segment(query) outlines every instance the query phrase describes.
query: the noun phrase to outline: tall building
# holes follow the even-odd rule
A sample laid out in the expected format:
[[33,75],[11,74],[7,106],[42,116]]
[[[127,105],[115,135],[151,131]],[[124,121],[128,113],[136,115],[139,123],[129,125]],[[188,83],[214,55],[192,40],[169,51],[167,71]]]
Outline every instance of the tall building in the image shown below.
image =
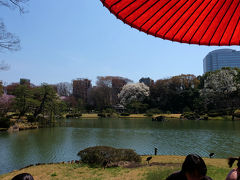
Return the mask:
[[207,54],[207,55],[203,60],[203,65],[204,73],[211,71],[219,70],[220,69],[224,67],[235,67],[240,68],[240,51],[238,51],[230,49],[218,49],[220,50],[215,50]]
[[91,82],[91,80],[85,79],[76,79],[78,80],[73,80],[73,95],[74,97],[82,99],[85,102],[87,102],[88,91],[90,87],[91,88],[92,87]]
[[30,85],[30,79],[21,78],[20,81],[20,85]]
[[154,83],[154,81],[148,77],[149,78],[142,78],[138,81],[141,83],[145,83],[144,84],[149,87],[153,85]]

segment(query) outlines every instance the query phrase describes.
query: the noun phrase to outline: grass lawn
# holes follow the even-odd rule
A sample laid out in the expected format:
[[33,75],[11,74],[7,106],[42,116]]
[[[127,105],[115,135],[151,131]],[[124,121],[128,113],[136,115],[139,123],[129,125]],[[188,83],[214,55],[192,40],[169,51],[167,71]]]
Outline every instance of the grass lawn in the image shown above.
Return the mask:
[[[43,165],[30,167],[19,171],[15,171],[8,174],[2,175],[0,177],[1,180],[8,180],[20,173],[26,172],[32,174],[35,180],[61,180],[74,179],[101,180],[109,179],[120,180],[129,180],[133,179],[152,180],[163,180],[170,174],[176,171],[180,170],[182,162],[184,161],[185,157],[181,156],[153,156],[153,158],[150,162],[151,166],[146,164],[146,156],[142,156],[142,163],[146,165],[141,167],[135,168],[122,168],[118,167],[116,168],[105,168],[107,169],[99,168],[91,168],[86,165],[76,164],[61,164]],[[226,159],[214,159],[204,158],[208,168],[208,176],[212,177],[213,180],[224,180],[230,169],[228,168]]]
[[81,118],[98,118],[98,114],[82,114]]

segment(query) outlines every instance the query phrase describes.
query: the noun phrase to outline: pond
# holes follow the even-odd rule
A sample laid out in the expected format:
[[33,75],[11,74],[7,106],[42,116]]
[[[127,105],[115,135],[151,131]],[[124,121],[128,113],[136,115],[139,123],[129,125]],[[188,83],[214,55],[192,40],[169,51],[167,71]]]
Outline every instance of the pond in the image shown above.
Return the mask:
[[75,119],[61,120],[60,126],[56,127],[22,131],[14,133],[0,132],[0,175],[23,167],[31,164],[78,160],[77,153],[81,150],[91,146],[104,145],[120,148],[130,148],[135,150],[138,154],[145,155],[153,154],[156,146],[159,155],[186,155],[190,153],[196,153],[206,158],[210,152],[214,152],[217,158],[226,158],[230,156],[239,156],[240,140],[240,121],[229,121],[225,120],[217,121],[198,121],[176,120],[170,120],[166,122],[152,122],[150,118],[142,119],[109,119]]

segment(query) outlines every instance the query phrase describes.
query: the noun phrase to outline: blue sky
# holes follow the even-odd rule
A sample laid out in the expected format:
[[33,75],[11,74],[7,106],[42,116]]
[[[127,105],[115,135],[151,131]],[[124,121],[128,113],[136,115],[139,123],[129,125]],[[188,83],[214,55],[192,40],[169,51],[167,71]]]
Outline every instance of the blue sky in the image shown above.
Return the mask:
[[88,78],[95,82],[97,76],[121,76],[129,78],[136,82],[142,77],[150,77],[155,80],[181,74],[188,74],[201,75],[203,71],[202,61],[206,54],[213,50],[223,48],[231,48],[236,50],[240,50],[239,46],[225,47],[213,47],[183,44],[153,37],[130,27],[119,20],[105,8],[99,0],[30,0],[26,8],[29,12],[21,16],[17,10],[11,10],[1,7],[0,10],[0,16],[6,24],[8,30],[21,38],[21,50],[16,52],[0,52],[0,61],[4,60],[10,66],[10,70],[6,71],[0,71],[0,79],[7,83],[18,82],[20,78],[30,78],[32,83],[37,84],[44,82],[52,84],[60,82],[70,82],[74,79],[79,78]]

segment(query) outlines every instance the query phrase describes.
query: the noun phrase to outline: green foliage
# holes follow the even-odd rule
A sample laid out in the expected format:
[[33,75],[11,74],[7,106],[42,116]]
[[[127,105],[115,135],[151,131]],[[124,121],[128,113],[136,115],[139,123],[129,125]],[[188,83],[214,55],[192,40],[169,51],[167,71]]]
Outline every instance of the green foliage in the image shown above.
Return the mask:
[[102,117],[103,118],[107,117],[107,114],[103,113],[98,113],[98,117]]
[[146,112],[145,116],[150,117],[152,117],[154,114],[150,112]]
[[35,122],[36,120],[36,118],[32,115],[27,115],[27,118],[28,122]]
[[128,113],[124,112],[126,113],[122,113],[119,115],[124,116],[130,116],[130,113]]
[[161,110],[157,108],[150,108],[152,109],[148,109],[146,112],[146,113],[155,114],[162,114],[163,113],[162,110]]
[[118,149],[106,146],[94,146],[96,147],[91,147],[83,150],[78,153],[78,156],[80,156],[82,161],[83,162],[89,164],[102,165],[104,161],[113,162],[126,161],[141,162],[141,157],[132,150],[130,149]]
[[209,115],[207,116],[214,117],[220,116],[231,115],[232,113],[232,109],[231,108],[227,108],[225,109],[216,109],[218,110],[215,109],[210,111],[209,110],[207,114]]
[[66,118],[79,118],[83,115],[80,113],[75,113],[73,114],[68,114],[67,113]]
[[0,120],[0,128],[9,128],[10,126],[10,119],[5,117],[1,117]]
[[116,112],[115,110],[111,108],[108,108],[102,111],[104,113],[112,114]]
[[98,116],[102,118],[112,117],[113,114],[107,113],[98,113]]
[[56,172],[55,171],[53,174],[50,175],[53,177],[57,176]]
[[184,106],[183,112],[191,112],[191,110],[187,105],[185,108]]
[[196,120],[200,118],[200,117],[197,113],[193,112],[186,112],[184,113],[183,113],[181,117],[188,120]]
[[130,103],[128,106],[127,104],[127,109],[132,113],[145,113],[149,106],[147,105],[149,104],[145,104],[140,102],[134,102]]
[[32,98],[33,96],[31,89],[30,90],[29,86],[25,85],[20,85],[15,89],[14,94],[16,96],[15,101],[15,106],[16,110],[20,112],[20,116],[24,116],[26,112],[27,112],[31,109],[30,108],[34,102]]
[[239,119],[240,117],[240,109],[238,109],[234,111],[234,116],[238,117]]
[[33,112],[35,119],[38,115],[43,114],[41,115],[46,115],[49,117],[49,121],[51,122],[54,121],[56,115],[61,115],[60,108],[59,108],[61,104],[62,103],[58,97],[55,89],[51,86],[46,84],[43,84],[39,87],[34,89],[34,99],[38,102],[35,108],[34,109],[34,114]]

